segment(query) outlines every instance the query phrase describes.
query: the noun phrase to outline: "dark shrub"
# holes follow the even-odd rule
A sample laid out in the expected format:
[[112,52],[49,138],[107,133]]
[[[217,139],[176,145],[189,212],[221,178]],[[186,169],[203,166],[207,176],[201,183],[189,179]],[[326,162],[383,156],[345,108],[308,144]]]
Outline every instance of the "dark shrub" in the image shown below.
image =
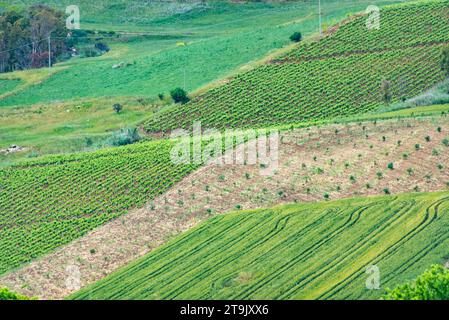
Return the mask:
[[299,32],[295,32],[290,36],[290,40],[294,42],[300,42],[302,39],[302,34]]
[[171,91],[170,94],[175,103],[180,103],[184,104],[188,102],[190,100],[188,96],[186,91],[181,88],[178,87]]

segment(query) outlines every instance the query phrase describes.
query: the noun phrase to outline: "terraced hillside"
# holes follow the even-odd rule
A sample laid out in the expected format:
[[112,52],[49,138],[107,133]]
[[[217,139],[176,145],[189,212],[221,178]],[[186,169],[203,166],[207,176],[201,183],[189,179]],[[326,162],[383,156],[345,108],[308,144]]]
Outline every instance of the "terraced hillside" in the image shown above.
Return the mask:
[[224,85],[212,90],[183,106],[175,106],[156,114],[146,123],[145,128],[150,132],[168,131],[179,127],[188,128],[196,121],[201,121],[204,127],[224,128],[229,127],[248,127],[277,125],[363,113],[375,110],[386,103],[382,99],[382,81],[388,81],[390,85],[391,103],[405,98],[409,98],[430,87],[444,77],[439,65],[442,46],[449,42],[448,5],[448,1],[437,1],[391,6],[381,9],[380,30],[366,28],[367,15],[362,15],[355,17],[326,37],[315,42],[302,44],[298,48],[271,63],[237,76]]
[[[449,122],[447,114],[425,117],[346,123],[284,131],[280,134],[278,167],[271,177],[261,174],[259,165],[218,165],[209,163],[187,175],[169,189],[144,205],[98,227],[68,244],[60,247],[17,269],[0,276],[0,284],[23,294],[45,298],[60,299],[74,292],[66,286],[67,266],[76,265],[82,275],[82,286],[89,285],[156,248],[178,234],[217,214],[224,213],[237,209],[252,209],[269,207],[280,204],[301,203],[384,194],[397,194],[407,192],[429,192],[449,189],[449,172],[446,167],[449,162]],[[87,184],[84,193],[89,195],[106,193],[103,185]],[[127,174],[128,179],[137,179],[131,184],[137,186],[148,181],[139,177],[144,173],[139,166],[134,176]],[[48,203],[48,216],[58,220],[59,203]],[[28,195],[18,195],[25,203],[34,201],[36,191],[27,189]],[[66,203],[67,210],[78,210],[79,202],[74,201]],[[115,181],[119,171],[114,171],[104,182]],[[404,110],[391,114],[395,116],[404,116]],[[406,110],[413,114],[426,108]],[[129,160],[131,155],[117,153]],[[66,184],[61,183],[54,185],[67,188]],[[85,198],[83,204],[91,203],[89,198]],[[132,153],[134,147],[128,147],[127,152]],[[136,152],[136,158],[146,155]],[[89,161],[82,161],[85,166],[89,166]],[[140,204],[140,199],[136,195],[135,201]],[[130,202],[135,195],[130,192]],[[12,189],[12,198],[16,197]],[[436,113],[441,114],[441,107]],[[80,185],[75,181],[75,188]],[[24,240],[17,240],[22,245]]]
[[70,298],[81,299],[304,299],[377,298],[384,290],[367,290],[365,286],[367,265],[377,265],[380,270],[382,288],[390,287],[413,277],[427,268],[431,263],[440,262],[447,257],[446,249],[449,242],[449,236],[446,231],[449,226],[449,193],[440,193],[360,198],[331,202],[282,206],[269,209],[240,212],[215,217],[198,227],[116,273],[75,294]]
[[0,171],[0,275],[79,237],[98,226],[119,216],[134,208],[142,206],[152,198],[168,189],[185,175],[195,169],[198,165],[173,164],[170,159],[170,151],[174,145],[172,141],[156,141],[124,148],[108,149],[91,153],[48,157],[23,163]]

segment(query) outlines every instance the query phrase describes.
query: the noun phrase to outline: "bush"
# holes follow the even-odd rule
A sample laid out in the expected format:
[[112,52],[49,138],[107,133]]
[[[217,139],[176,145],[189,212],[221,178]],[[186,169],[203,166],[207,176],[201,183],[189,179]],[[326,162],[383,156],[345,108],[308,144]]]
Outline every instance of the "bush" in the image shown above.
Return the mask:
[[5,288],[0,288],[0,300],[29,300],[31,299],[27,297],[16,293],[12,292]]
[[392,97],[391,88],[391,84],[389,80],[383,79],[381,83],[381,90],[382,100],[387,104],[389,104],[391,101]]
[[107,145],[116,146],[122,146],[134,143],[139,141],[141,138],[138,132],[138,128],[126,128],[114,133],[113,134],[107,141]]
[[117,103],[113,105],[113,109],[117,114],[121,112],[123,110],[123,106],[121,104]]
[[290,36],[290,40],[294,42],[300,42],[302,39],[302,34],[299,32],[295,32]]
[[392,290],[387,290],[387,294],[382,298],[386,300],[449,300],[449,270],[445,269],[442,265],[433,265],[430,269],[426,271],[421,275],[417,277],[415,281],[398,286]]
[[97,42],[94,47],[102,52],[109,52],[110,50],[109,46],[106,44],[101,42]]
[[178,87],[171,91],[170,94],[175,103],[180,103],[184,104],[188,102],[190,100],[188,96],[186,91],[181,88]]

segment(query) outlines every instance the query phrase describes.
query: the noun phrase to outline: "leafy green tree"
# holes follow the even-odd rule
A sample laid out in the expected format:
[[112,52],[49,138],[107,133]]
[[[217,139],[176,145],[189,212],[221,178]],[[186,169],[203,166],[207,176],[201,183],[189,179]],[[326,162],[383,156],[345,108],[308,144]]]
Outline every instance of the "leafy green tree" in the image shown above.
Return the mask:
[[392,97],[391,88],[391,84],[389,80],[383,79],[381,83],[381,88],[382,100],[387,104],[389,104],[391,101]]
[[449,270],[440,265],[433,265],[430,269],[426,271],[421,275],[417,277],[415,281],[398,286],[392,290],[387,290],[387,294],[382,298],[386,300],[449,300]]
[[[38,68],[48,65],[48,59],[49,53],[52,58],[52,62],[67,53],[67,45],[64,13],[51,8],[45,5],[37,4],[23,10],[11,10],[0,13],[0,72],[6,72],[31,68]],[[48,45],[46,40],[50,35],[52,38],[51,52],[48,52]]]
[[190,100],[188,96],[186,91],[181,88],[178,87],[171,91],[170,94],[175,103],[179,103],[184,104],[188,102]]

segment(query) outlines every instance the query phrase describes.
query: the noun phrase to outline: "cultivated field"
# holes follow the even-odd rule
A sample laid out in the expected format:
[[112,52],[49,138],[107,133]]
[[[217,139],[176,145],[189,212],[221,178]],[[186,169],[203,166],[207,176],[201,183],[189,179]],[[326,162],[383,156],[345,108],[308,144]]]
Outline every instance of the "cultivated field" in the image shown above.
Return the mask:
[[[51,67],[0,74],[0,293],[4,287],[25,296],[52,299],[378,299],[389,288],[416,277],[433,264],[449,264],[447,227],[449,210],[449,0],[437,0],[395,4],[399,1],[326,1],[322,4],[324,34],[318,35],[317,2],[302,1],[282,2],[191,2],[134,0],[90,1],[80,0],[82,23],[90,36],[112,49],[99,57],[74,57]],[[271,174],[265,175],[268,163],[219,165],[203,160],[177,165],[172,158],[180,140],[167,137],[175,128],[190,129],[199,121],[203,130],[218,129],[199,144],[202,153],[210,141],[226,141],[219,134],[228,129],[263,129],[278,131],[277,160],[271,159]],[[381,5],[380,30],[367,28],[367,14],[363,12],[368,5]],[[381,290],[367,290],[365,284],[369,264],[380,267]],[[191,99],[187,104],[175,104],[169,92],[177,87],[186,89]],[[40,1],[16,0],[0,3],[0,11],[23,7]],[[213,149],[230,153],[245,148],[233,139],[230,146]],[[80,287],[66,284],[74,267],[80,275]],[[47,4],[63,10],[70,1],[48,0]],[[292,43],[289,38],[295,30],[304,35],[300,43]],[[15,71],[15,60],[7,59],[9,69]]]
[[376,298],[385,290],[365,290],[366,266],[377,265],[383,275],[382,288],[393,286],[420,273],[432,263],[441,262],[448,258],[446,248],[449,238],[445,231],[449,225],[449,192],[430,194],[418,194],[354,199],[341,201],[281,206],[270,209],[240,212],[216,217],[203,224],[92,286],[86,288],[71,297],[77,299],[327,299]]
[[[449,121],[446,115],[435,115],[431,117],[404,118],[381,121],[376,120],[337,124],[286,131],[281,134],[279,150],[279,166],[272,176],[261,175],[259,165],[220,165],[208,164],[195,171],[184,171],[185,177],[181,174],[165,181],[169,183],[181,179],[165,192],[151,200],[149,195],[145,204],[140,192],[131,192],[126,195],[130,202],[138,202],[142,208],[130,212],[93,230],[84,236],[15,271],[2,275],[0,282],[28,295],[50,298],[61,298],[73,292],[65,287],[66,266],[78,265],[82,274],[83,286],[92,283],[162,244],[172,237],[213,216],[237,209],[250,209],[270,207],[278,204],[318,202],[337,199],[376,195],[388,193],[393,194],[448,190],[449,176],[447,169],[449,144]],[[87,184],[82,194],[107,194],[107,203],[118,203],[123,200],[106,189],[122,180],[114,174],[105,176],[101,184]],[[125,162],[132,157],[135,163],[146,163],[142,158],[149,154],[133,150],[138,146],[130,146],[119,153]],[[62,205],[55,203],[38,212],[76,211],[80,204],[71,200]],[[142,189],[141,184],[149,181],[145,176],[146,170],[135,170],[134,177],[122,174],[138,191]],[[53,189],[79,188],[84,180],[66,178],[62,183],[51,183]],[[41,189],[34,191],[27,189],[27,200],[31,205]],[[84,206],[96,204],[95,199],[83,198]],[[96,207],[94,214],[99,215],[105,211],[102,207]],[[82,163],[87,167],[92,167],[86,158]],[[47,217],[59,219],[58,214]],[[147,149],[143,143],[139,148]],[[109,166],[104,165],[105,170],[110,170]],[[119,190],[126,190],[125,185]],[[30,172],[37,173],[29,167]],[[17,237],[10,240],[18,241]]]
[[305,43],[281,58],[246,73],[240,74],[224,85],[209,91],[184,106],[175,106],[153,115],[144,126],[150,132],[161,132],[190,127],[194,121],[201,121],[204,127],[222,128],[229,127],[260,127],[345,116],[373,111],[384,105],[381,88],[383,80],[389,81],[391,88],[391,103],[412,97],[429,88],[445,78],[439,66],[442,45],[448,43],[447,1],[415,4],[410,10],[408,6],[392,6],[382,10],[382,22],[384,26],[379,30],[367,30],[365,25],[367,17],[363,15],[350,19],[348,23],[327,37],[317,42]]

